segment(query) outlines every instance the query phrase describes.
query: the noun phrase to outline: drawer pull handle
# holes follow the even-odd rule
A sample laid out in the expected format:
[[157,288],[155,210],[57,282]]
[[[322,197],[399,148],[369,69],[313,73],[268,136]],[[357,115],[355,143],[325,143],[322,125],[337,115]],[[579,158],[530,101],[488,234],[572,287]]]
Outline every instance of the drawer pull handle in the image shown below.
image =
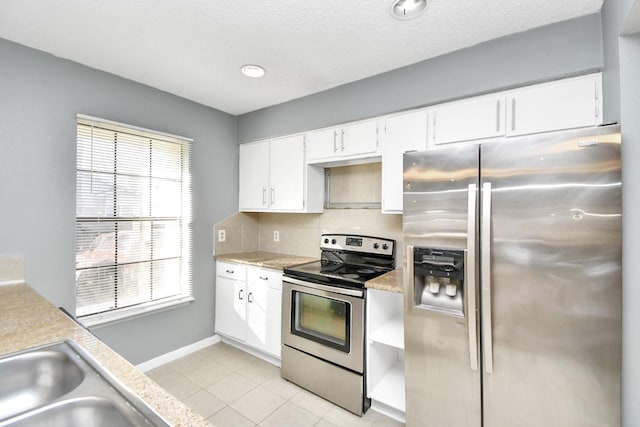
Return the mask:
[[243,300],[244,298],[244,290],[240,289],[242,290],[239,290],[238,294],[238,298],[239,300]]
[[268,277],[263,276],[259,276],[259,279],[264,280],[268,280]]
[[234,270],[230,270],[228,269],[227,268],[226,273],[233,274],[234,274]]

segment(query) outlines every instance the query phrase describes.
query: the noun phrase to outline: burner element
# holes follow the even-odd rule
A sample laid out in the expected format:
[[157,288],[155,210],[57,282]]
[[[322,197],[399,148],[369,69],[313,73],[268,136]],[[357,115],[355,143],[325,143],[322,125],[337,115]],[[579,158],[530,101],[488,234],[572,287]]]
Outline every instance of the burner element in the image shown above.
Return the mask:
[[355,279],[359,277],[359,275],[354,273],[346,273],[341,276],[345,278]]
[[358,268],[357,273],[364,274],[370,274],[375,272],[375,270],[367,268],[362,268],[364,269],[359,269]]

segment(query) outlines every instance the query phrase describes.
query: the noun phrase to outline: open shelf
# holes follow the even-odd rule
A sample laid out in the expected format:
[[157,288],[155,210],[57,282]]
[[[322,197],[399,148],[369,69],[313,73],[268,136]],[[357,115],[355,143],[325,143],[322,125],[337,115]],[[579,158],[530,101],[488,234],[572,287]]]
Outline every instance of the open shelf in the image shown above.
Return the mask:
[[372,392],[370,397],[373,399],[384,403],[385,405],[403,412],[405,411],[405,398],[404,375],[404,363],[399,361],[388,371],[382,379],[375,387]]
[[371,341],[391,346],[400,349],[404,349],[404,334],[403,317],[398,316],[385,323],[373,332],[370,336]]

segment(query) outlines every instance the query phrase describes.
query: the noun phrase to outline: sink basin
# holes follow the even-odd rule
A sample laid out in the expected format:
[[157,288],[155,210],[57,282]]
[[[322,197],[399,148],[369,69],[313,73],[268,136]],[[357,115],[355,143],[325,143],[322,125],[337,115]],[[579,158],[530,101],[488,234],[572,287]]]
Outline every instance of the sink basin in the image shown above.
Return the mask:
[[0,419],[8,417],[42,405],[58,398],[68,393],[79,385],[85,376],[83,372],[68,354],[58,351],[35,351],[0,360]]
[[8,425],[16,427],[49,427],[53,426],[76,427],[133,427],[143,425],[152,425],[135,411],[128,410],[117,407],[113,401],[98,397],[87,397],[62,401],[12,420]]
[[128,389],[90,355],[73,341],[64,341],[0,357],[0,427],[19,426],[109,427],[113,426],[131,427],[170,426],[165,420],[137,396]]

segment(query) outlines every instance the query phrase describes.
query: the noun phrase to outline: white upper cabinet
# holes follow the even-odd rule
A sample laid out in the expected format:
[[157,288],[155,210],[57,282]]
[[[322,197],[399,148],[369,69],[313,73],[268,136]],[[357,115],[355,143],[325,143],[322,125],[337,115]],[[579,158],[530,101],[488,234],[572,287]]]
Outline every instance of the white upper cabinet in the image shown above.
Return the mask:
[[403,153],[407,151],[420,150],[425,150],[427,145],[427,113],[423,110],[388,118],[385,123],[384,142],[382,156],[382,213],[402,213],[403,207]]
[[430,110],[431,120],[430,139],[434,145],[479,139],[491,138],[505,135],[505,95],[491,95],[471,98],[438,106]]
[[602,123],[601,74],[595,74],[527,87],[509,92],[507,96],[507,135],[514,136],[566,129],[594,126]]
[[341,134],[341,129],[323,129],[325,130],[315,131],[310,133],[309,137],[307,157],[308,162],[312,163],[321,159],[328,159],[338,155],[338,148],[339,146],[338,135]]
[[239,205],[240,211],[314,212],[322,212],[323,208],[324,187],[324,171],[320,168],[309,166],[305,163],[305,135],[296,135],[281,138],[240,145],[239,178]]
[[481,140],[506,136],[510,137],[559,130],[595,126],[602,122],[601,74],[589,75],[520,88],[489,95],[470,98],[429,108],[429,122],[428,147],[432,148],[442,144]]
[[360,160],[378,156],[380,155],[380,145],[379,140],[378,125],[376,121],[368,121],[341,127],[314,131],[309,134],[309,140],[307,156],[307,162],[311,164],[338,164],[343,161],[346,165],[350,161],[356,163]]
[[269,173],[269,156],[270,142],[267,140],[249,144],[242,144],[239,148],[240,155],[239,170],[239,202],[240,210],[249,209],[264,209],[268,208]]
[[378,133],[378,126],[376,121],[370,121],[342,127],[342,136],[340,146],[340,152],[342,156],[360,156],[378,153],[379,144]]
[[282,210],[302,210],[304,207],[304,171],[305,167],[304,158],[304,136],[295,136],[271,140],[270,165],[270,192],[269,197],[271,204],[271,209]]

